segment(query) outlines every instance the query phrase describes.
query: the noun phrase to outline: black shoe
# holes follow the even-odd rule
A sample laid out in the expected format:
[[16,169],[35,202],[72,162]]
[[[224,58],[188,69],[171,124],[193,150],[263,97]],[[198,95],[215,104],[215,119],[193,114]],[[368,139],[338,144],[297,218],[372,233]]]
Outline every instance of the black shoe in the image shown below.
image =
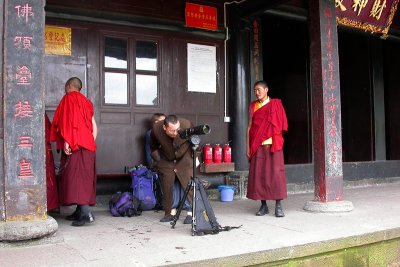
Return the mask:
[[82,215],[78,220],[74,221],[73,221],[71,225],[74,226],[83,226],[87,223],[94,223],[95,219],[92,213],[90,211],[88,215]]
[[256,212],[256,216],[261,216],[265,215],[269,213],[268,206],[266,205],[261,205],[261,206],[258,212]]
[[173,221],[173,216],[171,215],[165,215],[161,220],[160,218],[160,222],[169,222]]
[[80,219],[80,214],[81,216],[80,210],[75,210],[72,214],[65,217],[66,220],[72,221],[76,221]]
[[275,216],[278,217],[283,217],[285,216],[282,208],[281,205],[277,205],[275,208]]
[[183,223],[186,224],[191,224],[192,222],[192,216],[191,215],[187,215]]

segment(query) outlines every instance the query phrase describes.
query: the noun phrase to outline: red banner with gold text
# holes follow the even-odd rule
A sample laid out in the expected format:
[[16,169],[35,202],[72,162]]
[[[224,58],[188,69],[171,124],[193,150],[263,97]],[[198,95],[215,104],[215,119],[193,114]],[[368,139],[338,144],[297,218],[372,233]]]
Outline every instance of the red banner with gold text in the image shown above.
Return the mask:
[[382,33],[384,38],[386,37],[396,11],[399,0],[335,0],[336,6],[336,17],[338,24],[361,29],[373,33]]
[[186,21],[186,26],[188,27],[192,27],[205,29],[210,30],[217,30],[217,8],[208,6],[201,5],[190,3],[186,3],[185,15]]

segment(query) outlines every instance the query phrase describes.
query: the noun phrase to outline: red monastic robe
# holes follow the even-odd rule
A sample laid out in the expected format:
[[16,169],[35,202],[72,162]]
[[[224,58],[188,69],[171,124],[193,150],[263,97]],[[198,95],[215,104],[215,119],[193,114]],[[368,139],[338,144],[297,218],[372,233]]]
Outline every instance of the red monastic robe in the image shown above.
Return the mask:
[[[250,159],[250,166],[247,191],[247,198],[255,200],[275,200],[287,198],[286,179],[284,171],[283,146],[284,141],[282,136],[288,129],[288,125],[286,115],[280,100],[278,99],[271,99],[269,103],[254,111],[254,107],[256,102],[252,102],[250,106],[250,113],[252,116],[252,124],[249,131]],[[262,146],[262,142],[272,137],[272,144],[270,147],[266,146]]]
[[[50,141],[57,141],[57,149],[61,149],[62,153],[60,168],[60,203],[63,205],[71,205],[75,204],[82,205],[94,205],[96,202],[96,185],[95,154],[96,146],[92,131],[93,131],[92,118],[94,114],[93,104],[83,95],[80,92],[74,91],[65,95],[61,101],[55,112],[51,130]],[[63,151],[65,141],[70,145],[73,155],[67,156]]]
[[265,105],[258,109],[254,112],[255,101],[250,104],[250,113],[252,116],[252,124],[249,133],[250,157],[254,156],[257,150],[262,144],[263,141],[268,139],[272,137],[272,143],[271,152],[280,151],[283,147],[284,140],[282,136],[288,129],[288,124],[286,114],[280,99],[271,99],[269,103]]
[[57,149],[63,149],[65,140],[70,146],[72,151],[78,150],[80,148],[84,148],[91,151],[96,151],[96,145],[92,133],[93,128],[92,119],[94,112],[93,104],[83,95],[80,92],[74,91],[73,92],[66,94],[61,101],[55,112],[51,130],[50,141],[57,141]]
[[50,141],[50,135],[51,123],[49,118],[45,112],[45,131],[46,153],[46,178],[47,200],[47,210],[50,211],[59,207],[58,186],[56,178],[54,161],[52,149]]

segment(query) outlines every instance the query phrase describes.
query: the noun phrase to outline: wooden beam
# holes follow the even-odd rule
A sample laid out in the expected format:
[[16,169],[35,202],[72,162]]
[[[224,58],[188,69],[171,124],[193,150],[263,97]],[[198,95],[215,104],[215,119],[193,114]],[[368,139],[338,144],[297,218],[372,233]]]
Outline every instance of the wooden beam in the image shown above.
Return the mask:
[[238,9],[242,18],[246,17],[253,16],[263,13],[265,10],[270,9],[276,6],[290,2],[287,0],[270,0],[266,1],[254,0],[245,0],[247,1],[240,2],[238,5]]

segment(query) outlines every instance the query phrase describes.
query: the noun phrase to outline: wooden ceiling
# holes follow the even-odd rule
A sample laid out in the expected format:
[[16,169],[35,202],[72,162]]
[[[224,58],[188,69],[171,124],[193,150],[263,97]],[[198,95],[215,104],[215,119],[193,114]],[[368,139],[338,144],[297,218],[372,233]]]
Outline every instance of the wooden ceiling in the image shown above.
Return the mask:
[[[170,20],[181,21],[184,19],[185,1],[161,0],[84,0],[71,0],[67,1],[63,0],[46,0],[46,8],[53,10],[60,11],[64,10],[75,11],[79,13],[85,13],[79,11],[88,10],[92,13],[106,12],[111,13],[118,13],[138,15],[145,17],[149,17],[153,19],[163,19],[167,18]],[[264,2],[259,0],[246,0],[242,2],[255,7],[268,3],[276,7],[280,5],[292,6],[299,9],[308,10],[308,0],[269,0]],[[238,0],[194,0],[189,2],[211,6],[214,6],[218,8],[218,24],[220,28],[223,24],[223,10],[225,2],[241,2]],[[391,32],[395,32],[399,34],[400,28],[400,10],[398,7],[391,26]]]

